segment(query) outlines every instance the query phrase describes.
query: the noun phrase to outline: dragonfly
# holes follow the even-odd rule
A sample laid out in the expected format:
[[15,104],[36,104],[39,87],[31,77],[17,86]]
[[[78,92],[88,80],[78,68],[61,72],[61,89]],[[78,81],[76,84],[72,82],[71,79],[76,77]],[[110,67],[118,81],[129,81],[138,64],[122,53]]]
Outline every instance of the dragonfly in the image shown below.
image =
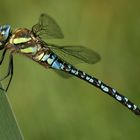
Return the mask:
[[98,88],[103,92],[112,97],[134,113],[134,114],[139,115],[140,115],[140,109],[132,102],[126,97],[113,88],[104,83],[100,80],[88,74],[81,70],[77,69],[74,65],[76,63],[82,62],[90,64],[94,64],[100,60],[100,55],[94,51],[83,46],[74,46],[66,45],[62,46],[48,43],[44,41],[45,37],[47,39],[53,38],[51,39],[60,39],[64,38],[63,32],[62,31],[60,27],[57,23],[52,17],[47,14],[43,13],[44,14],[41,14],[37,23],[33,26],[32,25],[32,29],[23,28],[19,28],[13,31],[12,30],[10,25],[0,25],[0,49],[2,53],[0,61],[0,65],[2,65],[6,52],[9,51],[9,63],[7,72],[5,76],[0,79],[0,82],[8,77],[9,77],[9,80],[6,88],[2,90],[7,91],[11,82],[13,75],[13,54],[17,53],[25,56],[29,58],[43,66],[47,69],[52,69],[58,71],[63,71],[63,72],[81,79],[94,86]]

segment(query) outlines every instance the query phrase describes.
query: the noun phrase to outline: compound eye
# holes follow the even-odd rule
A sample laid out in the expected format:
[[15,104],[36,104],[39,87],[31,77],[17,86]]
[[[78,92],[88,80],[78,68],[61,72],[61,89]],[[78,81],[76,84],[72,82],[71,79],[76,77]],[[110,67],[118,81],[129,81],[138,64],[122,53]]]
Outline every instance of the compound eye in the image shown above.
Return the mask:
[[4,45],[4,43],[6,40],[5,35],[5,31],[1,31],[3,32],[0,32],[0,46]]
[[3,25],[2,27],[1,25],[0,32],[0,41],[4,41],[8,38],[10,31],[10,25]]

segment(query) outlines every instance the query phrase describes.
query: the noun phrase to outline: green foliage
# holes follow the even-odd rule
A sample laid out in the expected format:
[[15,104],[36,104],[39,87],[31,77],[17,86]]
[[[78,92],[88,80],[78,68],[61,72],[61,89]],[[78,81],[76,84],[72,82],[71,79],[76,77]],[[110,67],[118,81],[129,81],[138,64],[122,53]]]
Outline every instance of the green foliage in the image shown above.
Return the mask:
[[[11,107],[9,103],[8,98],[6,95],[6,93],[2,90],[0,89],[0,136],[0,140],[23,140],[23,139],[22,135],[18,126],[13,112],[12,111]],[[2,87],[0,82],[0,88],[1,88]]]

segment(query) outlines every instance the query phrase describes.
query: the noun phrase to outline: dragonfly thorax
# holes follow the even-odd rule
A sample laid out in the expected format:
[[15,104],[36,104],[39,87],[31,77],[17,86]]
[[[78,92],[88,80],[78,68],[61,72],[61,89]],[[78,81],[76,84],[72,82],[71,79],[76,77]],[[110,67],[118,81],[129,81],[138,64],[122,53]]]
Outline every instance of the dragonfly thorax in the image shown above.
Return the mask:
[[12,34],[9,41],[7,46],[5,47],[8,49],[15,52],[27,54],[30,53],[34,53],[32,54],[36,53],[38,48],[37,43],[38,40],[37,39],[30,30],[29,30],[25,28],[18,28],[20,29],[16,29]]
[[12,34],[12,35],[10,39],[10,43],[12,44],[16,44],[14,45],[25,43],[31,40],[32,39],[31,35],[31,31],[25,28],[18,28],[20,29],[16,29]]

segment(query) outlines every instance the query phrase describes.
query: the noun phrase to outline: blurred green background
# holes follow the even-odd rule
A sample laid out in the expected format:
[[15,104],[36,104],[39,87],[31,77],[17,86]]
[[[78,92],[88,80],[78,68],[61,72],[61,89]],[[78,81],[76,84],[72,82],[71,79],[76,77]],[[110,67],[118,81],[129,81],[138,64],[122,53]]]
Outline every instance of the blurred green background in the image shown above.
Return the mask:
[[[15,55],[14,60],[14,77],[8,92],[11,103],[21,129],[26,140],[93,140],[91,139],[106,140],[138,140],[140,136],[140,119],[120,104],[94,87],[76,78],[64,79],[58,76],[54,71],[45,69],[36,63],[20,55]],[[40,13],[47,13],[53,17],[59,24],[65,35],[65,39],[61,40],[45,40],[53,43],[62,44],[78,45],[78,44],[86,46],[96,51],[101,55],[102,59],[100,62],[95,65],[79,64],[76,66],[80,69],[99,78],[125,95],[137,104],[140,104],[140,88],[139,84],[140,60],[140,8],[139,9],[140,2],[136,0],[132,1],[126,0],[60,0],[12,0],[13,1],[5,0],[0,2],[0,24],[11,24],[13,28],[24,27],[31,28],[37,21]],[[2,66],[6,69],[8,62],[7,59]]]

